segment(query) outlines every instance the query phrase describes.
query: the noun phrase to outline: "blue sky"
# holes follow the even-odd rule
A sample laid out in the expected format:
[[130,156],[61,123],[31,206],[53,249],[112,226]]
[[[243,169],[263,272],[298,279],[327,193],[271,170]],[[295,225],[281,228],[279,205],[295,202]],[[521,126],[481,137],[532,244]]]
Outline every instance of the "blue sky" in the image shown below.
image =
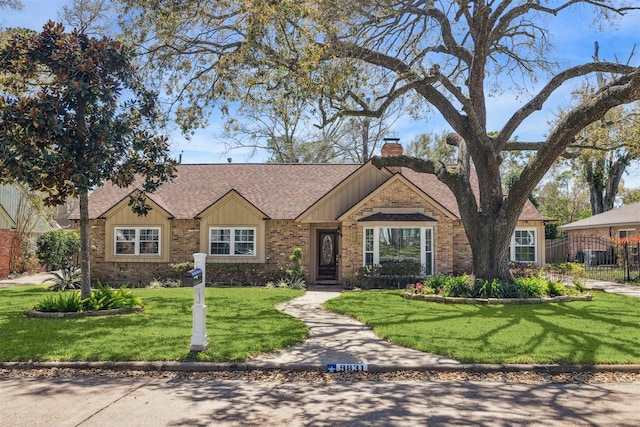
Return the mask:
[[[630,13],[620,21],[615,29],[608,28],[605,32],[589,27],[590,15],[578,9],[577,11],[561,13],[556,20],[550,21],[550,29],[558,50],[550,55],[564,65],[569,66],[591,61],[594,41],[598,41],[600,45],[600,59],[613,61],[617,59],[625,62],[635,42],[638,50],[630,65],[640,66],[640,34],[637,24],[640,19],[640,11]],[[172,154],[177,158],[179,153],[183,153],[183,163],[209,163],[226,162],[227,157],[232,157],[235,162],[262,162],[267,156],[263,153],[249,158],[248,152],[236,151],[226,153],[224,145],[214,142],[214,136],[221,128],[222,124],[218,117],[213,116],[209,128],[197,131],[189,142],[178,134],[172,135]],[[0,27],[25,27],[39,30],[48,19],[56,20],[63,5],[68,4],[68,0],[22,0],[24,7],[21,11],[0,10]],[[523,123],[517,133],[520,141],[541,141],[549,128],[548,121],[552,119],[560,107],[570,102],[570,88],[566,88],[552,98],[550,103],[541,111],[536,113]],[[501,128],[503,123],[527,99],[517,97],[511,93],[504,93],[490,99],[488,123],[488,128],[494,130]],[[419,134],[432,131],[437,132],[448,129],[445,122],[435,114],[420,123],[413,122],[409,117],[403,118],[396,123],[393,130],[405,145]],[[640,187],[640,167],[636,166],[624,178],[628,187]],[[532,85],[530,89],[534,91],[538,86]]]

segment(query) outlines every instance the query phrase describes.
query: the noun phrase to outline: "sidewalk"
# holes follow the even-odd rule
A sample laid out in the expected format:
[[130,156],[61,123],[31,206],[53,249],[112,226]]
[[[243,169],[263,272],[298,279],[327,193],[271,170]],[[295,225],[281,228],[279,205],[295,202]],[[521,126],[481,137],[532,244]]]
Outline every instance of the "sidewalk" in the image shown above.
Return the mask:
[[31,275],[27,275],[21,276],[11,279],[6,279],[0,280],[0,288],[4,288],[16,286],[20,286],[34,284],[41,284],[53,281],[54,277],[50,272],[41,272]]

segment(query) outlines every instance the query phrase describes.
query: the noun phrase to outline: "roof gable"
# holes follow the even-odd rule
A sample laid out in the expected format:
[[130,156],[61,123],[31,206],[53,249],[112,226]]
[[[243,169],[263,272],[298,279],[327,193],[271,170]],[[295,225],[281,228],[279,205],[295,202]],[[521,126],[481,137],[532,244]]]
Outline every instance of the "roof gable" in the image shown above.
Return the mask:
[[451,219],[457,219],[457,216],[436,200],[416,186],[413,182],[409,181],[406,177],[399,173],[395,173],[391,178],[386,181],[364,198],[344,212],[337,219],[342,220],[348,216],[354,211],[357,210],[371,198],[375,197],[381,193],[387,191],[388,187],[389,187],[398,181],[411,188],[412,191],[425,200],[437,210],[438,212]]
[[[138,192],[138,190],[134,190],[128,194],[119,201],[97,217],[102,218],[107,218],[111,217],[124,209],[128,209],[131,210],[128,200],[128,196],[134,194]],[[173,218],[173,215],[157,203],[154,198],[147,194],[147,203],[155,212],[153,213],[160,213],[167,218]]]
[[334,221],[340,214],[359,202],[382,183],[389,179],[393,175],[386,169],[379,169],[373,166],[371,162],[367,162],[326,193],[297,217],[296,220],[303,222],[311,222]]
[[251,214],[262,219],[269,219],[268,215],[263,212],[247,200],[235,190],[231,190],[195,216],[195,218],[203,218],[209,215],[216,210],[222,208],[226,204],[230,203],[242,206],[243,209],[250,211]]

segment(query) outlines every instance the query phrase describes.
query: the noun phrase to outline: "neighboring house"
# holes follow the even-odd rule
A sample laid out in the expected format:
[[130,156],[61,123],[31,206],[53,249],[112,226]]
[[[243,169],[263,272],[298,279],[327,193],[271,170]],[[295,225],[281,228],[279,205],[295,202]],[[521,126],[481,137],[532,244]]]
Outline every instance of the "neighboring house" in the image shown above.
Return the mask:
[[19,187],[10,185],[0,185],[0,279],[5,278],[10,274],[11,255],[13,251],[19,252],[19,257],[22,258],[23,244],[26,242],[24,236],[34,238],[38,235],[53,229],[47,219],[42,216],[32,208],[28,197],[29,193]]
[[[128,197],[135,189],[106,185],[95,190],[89,199],[92,277],[103,282],[147,282],[168,263],[192,261],[192,253],[207,253],[207,263],[247,263],[263,265],[266,270],[274,271],[286,265],[294,247],[303,249],[303,263],[309,283],[339,283],[349,278],[365,264],[378,264],[410,258],[421,263],[426,274],[471,272],[471,253],[453,193],[434,176],[400,168],[378,169],[369,162],[363,165],[331,164],[179,164],[176,179],[163,185],[147,199],[152,208],[147,216],[136,216],[128,205]],[[544,265],[544,221],[549,220],[527,202],[516,228],[511,249],[512,260]],[[383,155],[398,149],[399,144],[388,144],[383,149]],[[78,227],[78,212],[71,216]]]
[[566,232],[569,237],[584,236],[609,239],[611,238],[615,239],[628,237],[635,235],[640,234],[640,202],[637,202],[577,221],[558,227],[561,230]]

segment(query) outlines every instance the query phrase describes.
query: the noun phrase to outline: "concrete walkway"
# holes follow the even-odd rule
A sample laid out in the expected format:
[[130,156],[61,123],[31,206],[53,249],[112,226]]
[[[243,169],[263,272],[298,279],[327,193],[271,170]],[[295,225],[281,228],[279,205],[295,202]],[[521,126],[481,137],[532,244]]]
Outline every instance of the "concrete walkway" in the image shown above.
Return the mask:
[[0,288],[4,288],[16,286],[22,286],[27,285],[48,283],[53,282],[54,276],[49,272],[43,272],[30,275],[25,275],[10,279],[6,279],[0,280]]
[[248,362],[253,365],[260,363],[290,365],[325,365],[331,363],[353,364],[358,363],[374,365],[378,368],[387,367],[394,369],[405,369],[446,364],[450,365],[459,364],[456,360],[411,349],[392,344],[381,339],[370,329],[355,319],[325,310],[321,307],[325,301],[339,296],[341,292],[323,291],[307,291],[304,295],[277,307],[282,311],[303,321],[309,329],[309,338],[299,344],[275,353],[259,355]]

